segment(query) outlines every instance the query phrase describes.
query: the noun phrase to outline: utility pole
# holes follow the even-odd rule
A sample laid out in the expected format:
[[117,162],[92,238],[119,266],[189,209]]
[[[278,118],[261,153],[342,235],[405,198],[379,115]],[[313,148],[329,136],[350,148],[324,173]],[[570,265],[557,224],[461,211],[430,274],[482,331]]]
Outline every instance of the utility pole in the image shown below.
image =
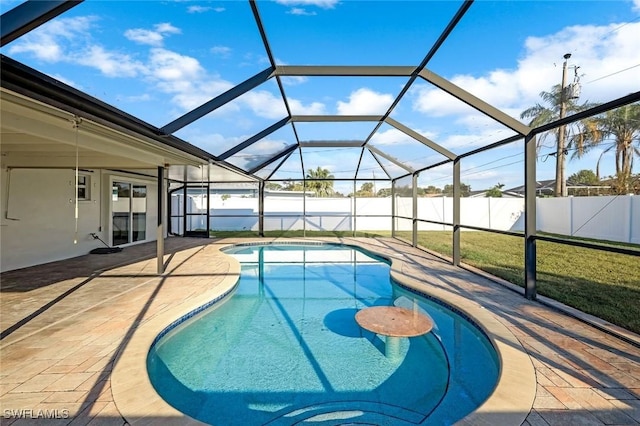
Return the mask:
[[[554,191],[556,197],[558,196],[567,197],[567,192],[565,174],[565,157],[566,135],[566,125],[561,125],[558,130],[558,135],[556,159],[556,179]],[[560,105],[559,118],[561,119],[565,117],[566,113],[566,84],[568,60],[572,55],[568,53],[563,56],[565,60],[563,64],[562,80],[560,92]]]

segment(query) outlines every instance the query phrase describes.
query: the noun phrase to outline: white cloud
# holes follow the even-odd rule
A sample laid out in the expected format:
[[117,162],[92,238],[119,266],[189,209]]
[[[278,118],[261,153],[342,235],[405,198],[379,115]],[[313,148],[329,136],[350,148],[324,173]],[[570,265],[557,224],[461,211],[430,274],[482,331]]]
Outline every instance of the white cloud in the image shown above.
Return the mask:
[[57,62],[63,60],[65,54],[60,45],[54,40],[48,37],[39,37],[40,40],[21,40],[19,44],[14,45],[10,47],[9,52],[13,54],[29,53],[36,57],[39,60],[50,62]]
[[479,130],[469,131],[468,133],[462,132],[451,134],[433,141],[450,150],[459,150],[463,147],[469,149],[476,147],[484,146],[496,141],[501,140],[513,134],[510,130],[506,130],[502,128],[494,127]]
[[[159,92],[171,95],[171,103],[176,109],[171,112],[171,105],[167,105],[168,112],[176,117],[207,102],[233,87],[232,83],[207,72],[196,58],[178,53],[161,47],[164,38],[170,34],[178,34],[181,30],[168,23],[157,23],[152,30],[142,29],[129,30],[125,34],[129,39],[150,47],[146,61],[142,61],[136,56],[109,49],[92,41],[90,35],[95,18],[91,17],[70,18],[63,18],[46,24],[17,40],[10,48],[12,53],[29,53],[41,60],[54,61],[61,61],[97,69],[106,77],[118,77],[139,78],[138,83],[146,82]],[[270,93],[263,91],[253,91],[240,98],[238,102],[228,103],[209,115],[228,119],[233,114],[245,108],[252,110],[256,116],[271,119],[280,119],[287,115],[282,101]],[[233,117],[234,124],[239,128],[248,128],[252,125],[251,114],[244,114],[241,118]],[[149,94],[142,97],[128,97],[127,102],[147,101],[153,95]],[[313,104],[304,108],[316,111],[321,109],[321,104]],[[228,52],[227,48],[220,46],[213,49],[220,53]]]
[[257,116],[277,120],[287,117],[287,112],[284,104],[281,98],[275,96],[270,92],[262,90],[254,90],[244,95],[239,99],[253,111]]
[[137,102],[146,102],[152,100],[152,96],[147,93],[143,93],[145,94],[134,96],[129,96],[125,97],[125,101],[130,102],[136,103]]
[[162,34],[180,34],[181,30],[170,23],[166,22],[167,23],[161,23],[154,25],[154,26],[156,30],[157,31]]
[[68,61],[67,52],[72,50],[79,45],[89,37],[89,31],[93,22],[97,21],[97,17],[91,16],[83,16],[85,17],[65,18],[57,19],[46,23],[21,37],[10,45],[9,50],[11,54],[30,53],[39,60],[50,62]]
[[640,0],[633,0],[633,10],[637,12],[640,12]]
[[208,133],[210,132],[203,133],[197,127],[192,129],[187,128],[181,136],[182,138],[211,153],[219,155],[247,139],[250,136],[244,135],[236,137],[226,137],[219,133]]
[[98,45],[94,45],[87,48],[89,49],[74,57],[76,63],[99,69],[106,77],[136,77],[147,72],[146,66],[140,62],[135,60],[131,56],[115,52],[111,52]]
[[389,94],[381,94],[367,88],[360,88],[350,94],[348,102],[338,101],[337,105],[338,115],[366,115],[385,114],[395,98]]
[[187,12],[190,13],[204,13],[208,11],[213,9],[212,7],[200,6],[196,5],[192,5],[187,8]]
[[314,6],[325,9],[331,9],[335,7],[339,2],[339,0],[276,0],[276,2],[282,5],[291,7],[296,6]]
[[303,76],[284,76],[286,77],[281,77],[281,80],[283,84],[290,86],[294,86],[302,84],[308,81],[308,78]]
[[292,15],[307,16],[313,16],[318,14],[314,11],[309,11],[303,8],[292,7],[289,11],[285,12]]
[[272,155],[281,151],[291,144],[284,140],[278,140],[266,138],[253,144],[246,150],[250,151],[255,155]]
[[243,61],[237,64],[240,67],[254,67],[257,65],[264,65],[269,66],[271,65],[268,56],[254,53],[252,52],[248,52],[242,57]]
[[[179,80],[171,82],[161,80],[158,84],[158,88],[167,93],[175,93],[172,102],[182,109],[182,113],[193,109],[209,101],[228,89],[233,86],[230,83],[219,80],[209,79],[211,80],[188,82],[183,80]],[[231,104],[227,104],[217,110],[213,114],[223,115],[238,111],[237,106]]]
[[[524,43],[522,56],[515,69],[499,69],[490,71],[481,76],[467,75],[445,76],[458,86],[515,117],[519,119],[519,113],[528,107],[540,101],[539,92],[550,90],[552,86],[561,83],[563,54],[572,53],[569,66],[580,65],[578,74],[584,74],[581,101],[604,102],[637,90],[636,82],[640,80],[640,66],[615,75],[598,80],[597,79],[637,65],[640,48],[640,23],[635,22],[624,25],[617,23],[604,26],[573,26],[565,28],[554,34],[542,37],[528,37]],[[464,114],[471,110],[465,104],[437,89],[419,87],[411,92],[415,96],[413,106],[415,110],[432,116]],[[573,80],[573,69],[569,69],[568,81]]]
[[164,37],[158,32],[150,30],[142,29],[130,29],[125,32],[125,37],[130,40],[141,44],[145,44],[153,46],[161,46],[163,42]]
[[227,9],[223,7],[215,7],[213,10],[216,12],[220,13],[225,11]]
[[224,57],[228,57],[230,54],[232,50],[230,47],[224,46],[215,46],[210,49],[211,53]]
[[142,29],[139,28],[126,30],[124,34],[126,38],[137,43],[152,46],[162,46],[165,36],[171,34],[177,34],[182,33],[180,29],[175,27],[169,23],[161,23],[154,25],[154,30]]
[[[640,80],[640,69],[636,68],[592,83],[592,80],[609,75],[638,64],[638,53],[640,49],[640,22],[635,22],[622,26],[618,23],[605,26],[576,26],[568,27],[555,34],[540,38],[530,37],[525,41],[526,55],[519,63],[518,69],[515,73],[519,91],[524,95],[527,106],[538,100],[539,91],[548,90],[554,84],[560,84],[562,72],[562,56],[566,53],[572,53],[569,66],[580,65],[579,74],[583,74],[583,93],[580,99],[601,102],[638,90],[636,82]],[[569,82],[573,76],[573,71],[569,70]]]
[[294,115],[321,115],[326,114],[326,109],[324,104],[320,102],[313,102],[309,104],[305,105],[300,101],[293,98],[289,98],[288,101],[291,112]]
[[179,81],[190,82],[198,79],[204,74],[204,70],[201,66],[197,59],[168,50],[160,48],[151,49],[150,64],[151,71],[158,79],[172,81]]
[[183,112],[199,106],[232,87],[232,84],[215,76],[208,75],[197,59],[162,48],[153,48],[150,52],[148,78],[155,83],[157,88],[163,92],[174,95],[172,100]]

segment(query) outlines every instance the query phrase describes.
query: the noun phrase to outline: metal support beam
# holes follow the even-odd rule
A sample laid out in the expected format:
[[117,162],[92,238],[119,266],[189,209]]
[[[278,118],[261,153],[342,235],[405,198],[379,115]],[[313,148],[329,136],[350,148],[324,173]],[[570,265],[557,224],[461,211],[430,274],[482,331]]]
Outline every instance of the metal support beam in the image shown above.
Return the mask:
[[[392,179],[391,175],[390,174],[384,166],[376,155],[375,155],[370,151],[368,151],[383,171],[387,177],[388,179]],[[364,153],[363,154],[364,156]]]
[[396,196],[395,191],[396,181],[394,180],[392,181],[391,190],[391,205],[392,203],[391,210],[392,208],[391,217],[391,236],[396,238]]
[[302,196],[303,200],[303,237],[306,237],[306,202],[307,184],[307,180],[303,178],[303,192]]
[[165,177],[165,168],[162,166],[158,166],[157,171],[157,229],[156,236],[157,242],[156,246],[157,268],[157,274],[160,275],[164,273],[164,224],[165,198],[164,193],[165,189],[164,185]]
[[531,131],[530,127],[515,119],[489,104],[457,86],[444,78],[424,68],[418,75],[442,90],[482,113],[486,115],[523,136],[527,134]]
[[569,124],[587,118],[636,102],[640,101],[640,90],[605,103],[596,105],[592,108],[586,109],[561,119],[540,126],[533,129],[532,133],[537,135],[544,132],[558,128],[560,126]]
[[265,181],[269,181],[275,174],[279,169],[287,160],[292,154],[293,151],[292,151],[283,158],[280,162],[271,172],[268,176],[263,179]]
[[367,148],[374,156],[375,157],[376,155],[381,157],[387,160],[406,171],[410,173],[414,173],[414,170],[410,167],[402,163],[398,160],[384,153],[376,148],[372,146],[368,145]]
[[413,247],[417,247],[418,243],[418,224],[417,217],[418,213],[417,196],[418,176],[415,172],[412,176],[412,243]]
[[420,142],[451,160],[456,159],[456,154],[455,154],[443,147],[402,124],[391,118],[387,117],[384,121],[388,124]]
[[[250,0],[249,3],[265,49],[272,71],[275,71],[276,67],[276,61],[271,48],[269,42],[257,5],[256,0]],[[282,79],[276,75],[275,78],[279,90],[286,110],[287,115],[289,118],[292,114],[288,98],[284,90]],[[294,124],[292,128],[297,142],[299,142],[297,131]]]
[[265,185],[265,181],[259,181],[259,189],[258,212],[259,218],[258,216],[259,236],[264,238],[264,201]]
[[1,34],[0,41],[0,47],[2,47],[37,27],[47,22],[83,2],[81,1],[66,1],[62,0],[36,1],[31,0],[20,4],[4,13],[0,17],[0,30]]
[[298,152],[300,160],[301,171],[301,175],[303,178],[304,180],[305,174],[305,168],[304,161],[302,153],[302,148],[299,147]]
[[524,213],[525,217],[525,263],[524,267],[525,271],[525,298],[532,300],[536,300],[536,270],[537,266],[536,251],[536,156],[537,152],[535,135],[528,135],[525,139],[525,209]]
[[261,169],[290,153],[299,147],[297,145],[293,145],[288,148],[284,150],[262,163],[247,172],[247,173],[252,175]]
[[300,141],[299,146],[302,148],[312,148],[323,147],[338,148],[361,147],[364,145],[364,141],[335,141],[331,140],[327,141],[323,140],[312,140],[308,141]]
[[400,77],[410,77],[416,68],[412,66],[301,66],[279,65],[275,69],[274,74],[277,76],[325,76],[340,77],[344,76],[361,77],[372,76],[391,77],[395,76]]
[[273,68],[270,67],[253,76],[229,90],[200,106],[166,125],[160,129],[161,133],[169,135],[186,126],[249,91],[265,82],[272,76]]
[[289,122],[289,118],[287,117],[272,125],[256,134],[245,141],[239,144],[220,155],[219,157],[221,160],[225,160],[230,157],[246,148],[256,142],[264,138],[279,129],[285,125]]
[[266,53],[272,68],[275,69],[276,62],[271,50],[261,17],[258,10],[257,5],[255,0],[250,0],[249,3],[259,32],[265,48]]
[[[412,72],[408,80],[390,106],[382,119],[387,119],[411,87],[419,74],[425,67],[439,49],[470,7],[474,0],[465,0],[454,16],[421,62]],[[372,131],[366,140],[369,142],[379,129],[383,121],[380,121]]]
[[[355,170],[354,177],[354,182],[356,178],[357,179],[358,174],[360,170],[361,162],[362,164],[362,159],[364,155],[364,150],[365,152],[364,146],[361,150],[358,162]],[[376,195],[375,193],[374,196]],[[375,174],[374,175],[375,177]]]
[[460,266],[461,257],[460,244],[460,234],[461,230],[460,225],[460,206],[461,184],[461,176],[460,159],[455,159],[453,165],[453,251],[452,255],[453,261],[453,265]]
[[352,205],[351,211],[352,215],[351,220],[352,218],[353,228],[353,232],[352,236],[356,238],[357,226],[357,194],[356,181],[354,178],[353,183],[353,196],[351,201]]
[[206,185],[206,195],[205,199],[206,199],[205,203],[206,209],[206,238],[210,238],[211,232],[210,233],[211,227],[210,202],[211,189],[211,185],[209,180],[207,180]]
[[186,236],[187,230],[187,223],[188,225],[187,216],[188,197],[187,176],[187,169],[185,166],[183,180],[184,184],[183,189],[183,208],[182,212],[183,228],[182,237]]
[[291,115],[291,122],[375,122],[380,121],[384,118],[379,115]]

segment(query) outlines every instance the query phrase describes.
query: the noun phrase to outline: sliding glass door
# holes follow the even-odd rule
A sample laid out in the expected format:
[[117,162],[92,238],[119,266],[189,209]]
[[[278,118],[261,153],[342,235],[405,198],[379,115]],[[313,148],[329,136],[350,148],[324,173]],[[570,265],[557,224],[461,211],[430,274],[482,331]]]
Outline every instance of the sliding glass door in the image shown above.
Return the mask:
[[114,181],[112,187],[112,245],[116,246],[144,240],[146,239],[147,186],[125,182]]

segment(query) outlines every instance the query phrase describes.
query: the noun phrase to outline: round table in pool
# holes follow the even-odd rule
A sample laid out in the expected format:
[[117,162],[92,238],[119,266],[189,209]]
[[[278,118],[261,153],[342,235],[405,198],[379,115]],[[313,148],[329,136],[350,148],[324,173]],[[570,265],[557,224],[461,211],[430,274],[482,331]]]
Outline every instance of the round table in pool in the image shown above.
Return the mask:
[[355,317],[358,324],[363,328],[374,333],[385,336],[385,357],[392,359],[398,359],[400,348],[400,338],[405,337],[413,337],[423,335],[431,331],[433,327],[433,322],[429,317],[415,310],[393,306],[373,306],[358,311]]

